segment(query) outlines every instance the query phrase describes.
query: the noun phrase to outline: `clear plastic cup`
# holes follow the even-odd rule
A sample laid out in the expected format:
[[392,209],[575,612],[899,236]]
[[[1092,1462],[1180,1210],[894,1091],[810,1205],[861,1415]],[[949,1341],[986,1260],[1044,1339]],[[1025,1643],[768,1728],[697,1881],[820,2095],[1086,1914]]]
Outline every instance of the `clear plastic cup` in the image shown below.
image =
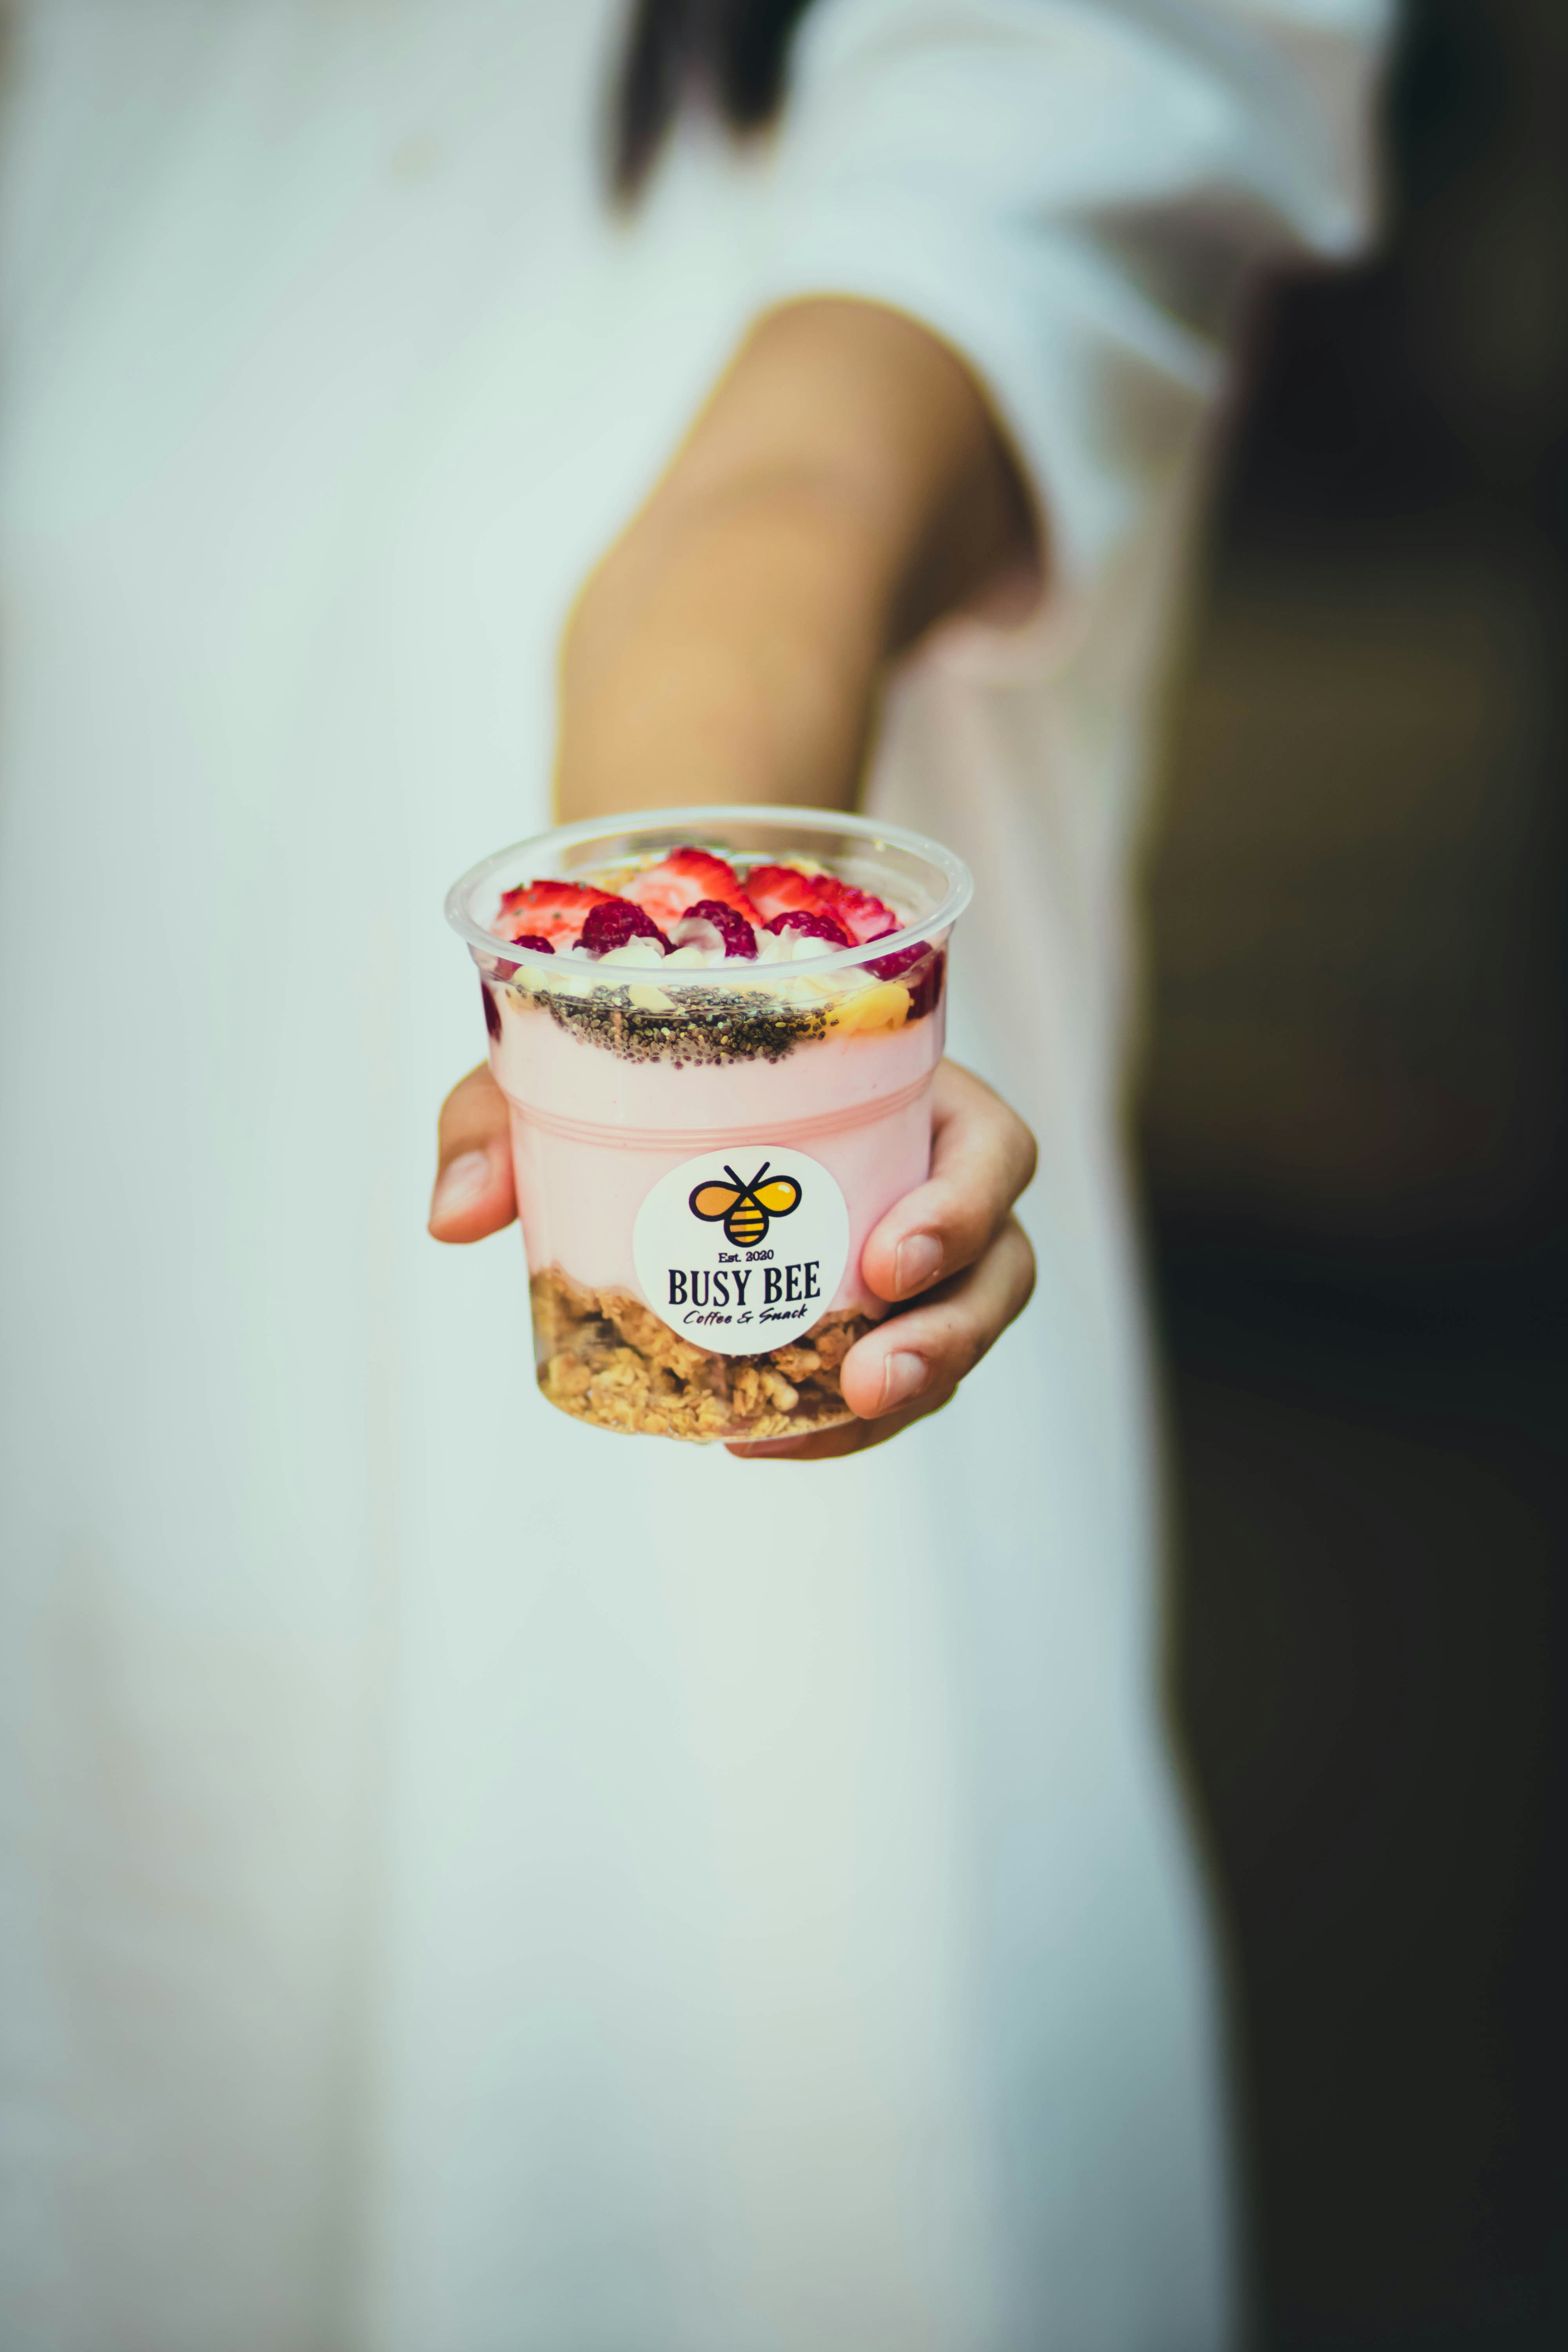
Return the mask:
[[[508,1101],[521,1222],[530,1273],[538,1385],[552,1404],[602,1429],[702,1442],[797,1436],[848,1420],[837,1371],[851,1345],[888,1309],[861,1282],[860,1253],[873,1227],[930,1170],[931,1077],[943,1048],[947,941],[973,888],[963,864],[931,840],[867,819],[822,812],[706,806],[563,827],[500,852],[466,874],[448,895],[446,912],[479,967],[492,1072]],[[647,965],[524,949],[497,931],[504,892],[541,877],[605,881],[646,858],[689,844],[715,852],[741,873],[767,863],[815,865],[885,900],[904,919],[897,935],[843,950],[796,940],[795,961],[667,968],[656,946]]]

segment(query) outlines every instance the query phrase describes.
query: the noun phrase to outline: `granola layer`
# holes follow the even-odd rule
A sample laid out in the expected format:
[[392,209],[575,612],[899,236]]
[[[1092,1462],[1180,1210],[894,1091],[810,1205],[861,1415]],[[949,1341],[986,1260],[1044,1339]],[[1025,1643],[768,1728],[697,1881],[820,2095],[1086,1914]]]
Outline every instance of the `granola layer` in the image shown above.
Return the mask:
[[854,1309],[832,1310],[799,1340],[746,1358],[716,1354],[679,1335],[625,1290],[588,1290],[552,1267],[533,1277],[531,1285],[539,1384],[548,1401],[583,1421],[622,1433],[646,1433],[697,1442],[758,1440],[802,1435],[851,1420],[839,1386],[839,1369],[851,1346],[872,1327],[872,1318]]

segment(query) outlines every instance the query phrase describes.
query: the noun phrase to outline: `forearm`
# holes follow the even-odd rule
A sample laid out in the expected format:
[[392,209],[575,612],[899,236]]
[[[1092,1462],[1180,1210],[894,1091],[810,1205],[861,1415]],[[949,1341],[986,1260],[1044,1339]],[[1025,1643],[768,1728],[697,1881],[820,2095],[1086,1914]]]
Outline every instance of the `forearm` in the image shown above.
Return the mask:
[[589,580],[563,645],[558,802],[563,819],[664,803],[738,801],[847,805],[855,794],[881,668],[888,656],[1028,553],[1023,504],[999,437],[968,373],[944,346],[901,316],[855,301],[794,304],[759,322],[652,498]]
[[[772,315],[750,338],[653,497],[591,579],[574,614],[563,650],[559,804],[566,820],[658,805],[721,802],[847,803],[854,795],[882,662],[942,613],[961,605],[1029,551],[1021,502],[997,435],[965,369],[936,341],[897,315],[854,303],[807,303]],[[1022,1123],[973,1076],[944,1062],[933,1076],[933,1156],[930,1180],[890,1208],[860,1253],[862,1280],[897,1312],[861,1335],[838,1370],[854,1423],[789,1444],[791,1455],[837,1454],[884,1440],[939,1406],[1026,1302],[1034,1274],[1029,1244],[1011,1208],[1033,1171],[1033,1143]],[[500,1228],[516,1212],[509,1108],[489,1067],[483,1065],[455,1088],[445,1108],[430,1230],[440,1240],[468,1244]]]

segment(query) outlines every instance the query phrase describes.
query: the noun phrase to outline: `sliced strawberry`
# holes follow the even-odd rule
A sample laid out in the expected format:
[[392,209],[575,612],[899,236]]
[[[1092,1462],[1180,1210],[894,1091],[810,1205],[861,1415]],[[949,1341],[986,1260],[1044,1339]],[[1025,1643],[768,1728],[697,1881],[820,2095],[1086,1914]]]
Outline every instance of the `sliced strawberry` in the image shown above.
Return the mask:
[[879,898],[827,875],[813,877],[813,887],[835,919],[849,932],[856,944],[864,944],[897,930],[900,927],[897,915]]
[[524,937],[545,940],[553,950],[570,948],[576,940],[590,910],[595,905],[614,902],[612,894],[595,887],[554,879],[541,879],[504,893],[494,929],[498,935],[514,940]]
[[763,924],[770,925],[776,917],[788,913],[824,915],[830,910],[817,886],[819,877],[808,877],[791,867],[771,864],[752,868],[746,878],[746,892]]
[[725,861],[700,848],[686,845],[671,851],[657,864],[645,869],[624,887],[620,897],[642,908],[665,932],[672,932],[683,914],[700,900],[713,900],[731,908],[749,921],[756,921],[754,907],[734,871]]

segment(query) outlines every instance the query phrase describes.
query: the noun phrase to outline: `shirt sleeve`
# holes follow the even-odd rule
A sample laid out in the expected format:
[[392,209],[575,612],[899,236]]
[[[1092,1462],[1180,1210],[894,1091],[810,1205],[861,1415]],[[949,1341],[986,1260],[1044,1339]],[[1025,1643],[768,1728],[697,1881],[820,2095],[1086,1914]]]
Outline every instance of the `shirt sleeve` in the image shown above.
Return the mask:
[[1390,15],[1386,0],[821,0],[805,22],[776,163],[762,301],[834,292],[884,302],[923,321],[966,358],[1014,447],[1042,512],[1058,583],[1093,572],[1135,526],[1150,488],[1183,457],[1222,383],[1225,341],[1241,288],[1258,263],[1291,252],[1333,257],[1353,253],[1368,232],[1373,207],[1372,102]]

